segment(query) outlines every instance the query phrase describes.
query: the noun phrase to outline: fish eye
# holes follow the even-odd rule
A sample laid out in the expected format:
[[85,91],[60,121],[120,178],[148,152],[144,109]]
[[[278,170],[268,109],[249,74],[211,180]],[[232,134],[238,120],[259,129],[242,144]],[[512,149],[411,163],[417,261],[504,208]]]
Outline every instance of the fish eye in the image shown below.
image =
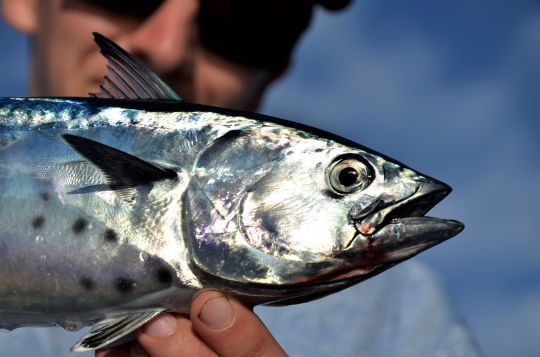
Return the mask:
[[338,193],[345,194],[354,192],[366,188],[371,181],[371,170],[364,162],[354,158],[348,158],[344,159],[338,160],[329,167],[328,176],[328,181],[331,188]]

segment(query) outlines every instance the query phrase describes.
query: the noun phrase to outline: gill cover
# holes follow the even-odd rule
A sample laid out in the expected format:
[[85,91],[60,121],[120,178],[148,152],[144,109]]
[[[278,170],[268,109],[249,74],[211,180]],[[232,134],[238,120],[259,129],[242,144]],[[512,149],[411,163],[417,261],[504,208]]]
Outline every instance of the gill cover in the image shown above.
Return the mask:
[[242,203],[248,193],[256,189],[257,184],[271,172],[279,162],[284,159],[285,151],[290,144],[285,141],[279,142],[276,135],[272,135],[270,127],[257,126],[253,129],[233,130],[216,140],[200,154],[194,166],[190,183],[186,192],[183,215],[184,237],[190,237],[189,245],[194,265],[207,273],[228,280],[246,283],[279,284],[295,283],[311,271],[322,272],[336,264],[332,259],[319,262],[305,262],[287,259],[264,252],[249,242],[240,224]]

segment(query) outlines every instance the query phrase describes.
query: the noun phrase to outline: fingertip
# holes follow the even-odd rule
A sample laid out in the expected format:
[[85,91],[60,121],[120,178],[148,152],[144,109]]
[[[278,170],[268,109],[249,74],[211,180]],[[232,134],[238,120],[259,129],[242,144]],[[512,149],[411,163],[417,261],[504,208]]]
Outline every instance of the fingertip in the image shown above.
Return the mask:
[[190,310],[190,316],[193,316],[195,313],[197,316],[201,309],[206,303],[210,299],[222,297],[227,296],[225,293],[219,290],[212,290],[204,290],[200,291],[193,297]]
[[220,356],[229,356],[246,355],[255,356],[260,354],[275,355],[286,355],[282,349],[264,325],[255,314],[238,300],[219,291],[203,291],[193,300],[190,318],[196,331],[203,341],[207,344]]
[[[140,345],[147,355],[165,357],[183,355],[187,355],[206,356],[211,355],[212,351],[200,339],[194,332],[191,321],[181,315],[170,313],[165,313],[148,323],[140,329],[137,337],[137,341]],[[138,356],[132,349],[133,356]]]
[[136,341],[131,344],[131,356],[134,357],[150,357],[150,356],[144,349],[137,341]]
[[106,357],[107,355],[107,350],[97,350],[95,354],[95,357]]
[[131,357],[132,355],[130,352],[130,345],[128,344],[129,345],[125,345],[118,347],[105,349],[97,350],[95,356],[98,357]]
[[141,331],[142,333],[154,338],[161,338],[166,337],[170,335],[175,331],[177,324],[177,317],[171,313],[164,313],[151,321],[144,326]]
[[219,291],[210,290],[199,293],[194,299],[192,303],[190,316],[192,320],[195,319],[201,322],[211,329],[216,330],[225,329],[234,323],[235,312],[231,303],[232,298]]

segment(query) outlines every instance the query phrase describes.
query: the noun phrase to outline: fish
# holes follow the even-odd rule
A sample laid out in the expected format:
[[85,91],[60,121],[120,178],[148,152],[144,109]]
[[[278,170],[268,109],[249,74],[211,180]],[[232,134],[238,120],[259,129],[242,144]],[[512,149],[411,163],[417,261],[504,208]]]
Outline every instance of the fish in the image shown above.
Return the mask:
[[90,324],[93,328],[72,347],[72,351],[87,351],[113,346],[133,337],[135,330],[165,311],[187,313],[193,296],[202,289],[219,289],[236,297],[245,304],[277,306],[296,304],[318,299],[364,281],[458,234],[465,226],[457,221],[425,216],[428,211],[450,193],[451,187],[384,155],[342,137],[305,125],[264,115],[185,102],[154,73],[112,41],[97,33],[93,36],[107,62],[108,71],[99,90],[85,98],[0,98],[0,328],[10,330],[25,326],[60,326],[72,332]]

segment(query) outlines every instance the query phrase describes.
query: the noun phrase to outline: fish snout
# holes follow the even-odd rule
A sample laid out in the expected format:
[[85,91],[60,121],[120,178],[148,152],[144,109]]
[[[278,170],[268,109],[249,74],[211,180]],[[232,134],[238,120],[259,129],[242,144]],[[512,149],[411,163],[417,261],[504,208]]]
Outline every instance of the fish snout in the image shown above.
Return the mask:
[[414,187],[402,185],[393,187],[388,199],[376,199],[367,205],[355,205],[350,211],[349,216],[357,232],[363,236],[370,236],[389,223],[393,220],[399,218],[416,217],[420,217],[424,215],[432,208],[452,191],[451,187],[444,183],[434,179],[426,177],[416,180]]
[[346,247],[337,257],[348,261],[350,264],[361,268],[405,260],[456,235],[464,229],[463,224],[457,221],[424,216],[427,212],[451,192],[451,188],[446,184],[431,178],[421,177],[412,193],[405,195],[361,218],[354,220],[355,233],[353,238]]

